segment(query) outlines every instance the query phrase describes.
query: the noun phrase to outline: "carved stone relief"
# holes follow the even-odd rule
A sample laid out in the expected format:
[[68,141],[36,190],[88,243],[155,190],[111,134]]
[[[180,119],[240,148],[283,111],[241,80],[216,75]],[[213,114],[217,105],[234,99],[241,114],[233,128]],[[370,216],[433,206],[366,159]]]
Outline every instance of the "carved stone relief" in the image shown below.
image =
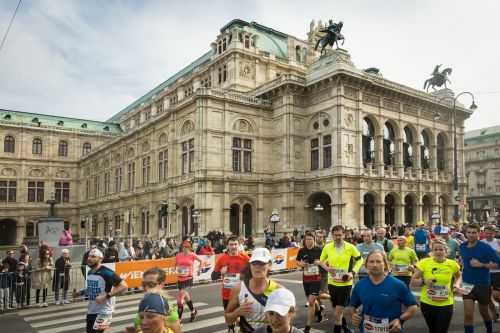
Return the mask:
[[42,169],[36,168],[32,168],[29,173],[29,177],[43,177],[44,175],[44,170]]
[[70,178],[70,176],[68,172],[62,169],[56,172],[56,177],[59,178]]
[[14,169],[10,168],[3,168],[1,174],[2,176],[11,177],[16,176],[16,171]]

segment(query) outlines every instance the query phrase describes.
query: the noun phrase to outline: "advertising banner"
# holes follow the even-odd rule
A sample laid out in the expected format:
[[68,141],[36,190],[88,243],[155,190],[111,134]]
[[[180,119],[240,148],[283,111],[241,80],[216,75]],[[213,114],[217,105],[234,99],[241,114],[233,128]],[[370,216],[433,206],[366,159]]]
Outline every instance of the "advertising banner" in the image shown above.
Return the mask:
[[300,248],[288,248],[287,251],[287,260],[286,269],[289,270],[297,269],[298,268],[297,264],[296,259],[299,249]]
[[274,271],[285,270],[287,266],[287,249],[272,249],[271,254],[273,259],[272,264],[272,271]]

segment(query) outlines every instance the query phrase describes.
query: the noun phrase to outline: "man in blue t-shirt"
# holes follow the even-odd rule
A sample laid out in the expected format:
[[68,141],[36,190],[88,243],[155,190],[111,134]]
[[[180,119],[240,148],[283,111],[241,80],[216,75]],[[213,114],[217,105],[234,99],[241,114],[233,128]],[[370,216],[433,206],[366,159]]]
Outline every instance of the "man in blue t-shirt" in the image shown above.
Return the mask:
[[[404,283],[388,274],[389,267],[387,259],[383,252],[377,250],[368,255],[365,264],[369,277],[359,281],[353,289],[348,310],[351,315],[352,323],[354,327],[360,327],[360,332],[363,333],[365,330],[387,332],[403,332],[402,327],[404,322],[413,317],[417,312],[417,306],[415,297]],[[406,306],[406,310],[402,312],[402,305]],[[361,306],[363,307],[361,312],[357,309]]]
[[425,223],[422,221],[418,221],[416,224],[416,229],[414,235],[414,239],[415,251],[419,260],[423,258],[428,257],[428,253],[430,252],[429,241],[429,233],[425,228]]
[[484,321],[486,327],[487,333],[493,333],[492,322],[488,309],[488,305],[491,297],[490,280],[490,270],[499,267],[500,263],[500,258],[489,245],[479,241],[479,235],[480,229],[478,224],[469,224],[466,229],[466,233],[467,241],[460,245],[460,253],[463,264],[463,272],[462,276],[463,286],[461,291],[463,295],[464,313],[464,325],[465,333],[474,333],[474,302],[478,301],[479,311]]

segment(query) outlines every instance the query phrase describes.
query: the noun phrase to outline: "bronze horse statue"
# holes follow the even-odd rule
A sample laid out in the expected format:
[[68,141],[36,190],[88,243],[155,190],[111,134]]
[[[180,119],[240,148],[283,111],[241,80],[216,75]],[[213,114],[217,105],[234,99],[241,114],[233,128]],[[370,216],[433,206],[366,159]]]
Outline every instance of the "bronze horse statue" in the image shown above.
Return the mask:
[[326,46],[330,46],[333,47],[335,43],[339,49],[338,41],[342,39],[342,46],[344,43],[345,39],[343,35],[341,34],[341,30],[343,26],[343,22],[341,21],[337,24],[332,22],[332,20],[329,20],[329,26],[325,29],[318,31],[325,34],[319,38],[315,46],[315,51],[321,46],[321,55],[323,54]]
[[451,82],[448,78],[448,76],[452,74],[452,70],[451,68],[447,68],[440,72],[439,69],[442,65],[436,65],[432,74],[431,75],[432,77],[426,80],[424,84],[424,89],[428,92],[429,87],[431,87],[435,90],[436,90],[435,86],[440,87],[444,85],[445,89],[446,87],[447,89],[446,82]]

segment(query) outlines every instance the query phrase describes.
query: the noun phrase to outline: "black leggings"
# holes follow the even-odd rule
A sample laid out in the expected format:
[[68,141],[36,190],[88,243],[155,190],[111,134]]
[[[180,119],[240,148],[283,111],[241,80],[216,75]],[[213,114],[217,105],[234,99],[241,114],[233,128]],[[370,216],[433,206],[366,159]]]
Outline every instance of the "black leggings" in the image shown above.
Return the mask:
[[424,317],[430,332],[435,333],[444,333],[448,332],[453,313],[453,305],[443,306],[434,306],[427,304],[421,302],[421,311]]
[[[46,288],[44,288],[42,293],[43,301],[44,304],[46,302],[48,289]],[[40,293],[41,289],[37,289],[36,292],[36,302],[38,305],[40,298]]]

